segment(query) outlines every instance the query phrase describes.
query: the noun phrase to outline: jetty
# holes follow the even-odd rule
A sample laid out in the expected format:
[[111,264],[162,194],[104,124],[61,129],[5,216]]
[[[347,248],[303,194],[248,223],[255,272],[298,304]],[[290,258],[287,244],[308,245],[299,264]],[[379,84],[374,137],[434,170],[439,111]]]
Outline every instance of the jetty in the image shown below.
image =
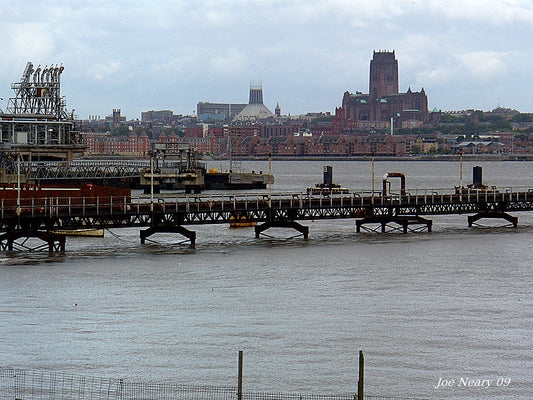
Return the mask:
[[[292,228],[307,240],[310,228],[301,222],[307,220],[354,219],[356,232],[387,232],[396,231],[404,233],[423,231],[431,232],[433,222],[427,216],[438,215],[466,215],[469,227],[484,218],[502,219],[516,227],[519,219],[510,213],[533,211],[533,186],[516,188],[499,188],[471,185],[465,187],[446,189],[420,189],[408,191],[405,187],[405,177],[398,173],[390,173],[383,176],[383,189],[365,192],[335,193],[328,195],[299,192],[292,193],[196,195],[192,194],[131,196],[127,195],[86,196],[76,197],[55,195],[25,199],[16,195],[0,199],[0,250],[7,251],[29,248],[17,244],[19,240],[25,241],[29,238],[39,238],[50,251],[65,251],[65,236],[59,233],[65,229],[99,229],[139,227],[141,244],[150,236],[159,233],[177,233],[189,239],[191,246],[195,246],[196,234],[189,226],[212,224],[228,224],[236,220],[254,225],[254,233],[257,238],[271,227]],[[400,177],[401,185],[399,192],[392,191],[389,180],[393,177]]]

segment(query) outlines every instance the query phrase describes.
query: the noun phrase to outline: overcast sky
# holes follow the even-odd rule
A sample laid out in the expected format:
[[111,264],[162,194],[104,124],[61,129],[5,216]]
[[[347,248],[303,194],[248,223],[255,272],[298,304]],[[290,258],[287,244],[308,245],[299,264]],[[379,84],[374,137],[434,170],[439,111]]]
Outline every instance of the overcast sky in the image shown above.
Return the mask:
[[0,108],[5,109],[7,98],[12,96],[11,83],[19,80],[28,61],[36,65],[63,64],[62,94],[66,96],[67,107],[83,118],[93,115],[109,115],[113,108],[120,108],[127,119],[140,118],[140,111],[169,109],[179,114],[191,114],[199,101],[247,103],[250,82],[262,81],[265,105],[273,110],[278,101],[284,114],[324,111],[333,112],[341,103],[343,92],[368,91],[369,64],[373,50],[395,50],[400,72],[400,91],[426,89],[430,109],[455,110],[470,108],[490,110],[498,106],[515,108],[523,112],[533,112],[533,0],[268,0],[216,0],[212,1],[144,0],[0,0],[0,98]]

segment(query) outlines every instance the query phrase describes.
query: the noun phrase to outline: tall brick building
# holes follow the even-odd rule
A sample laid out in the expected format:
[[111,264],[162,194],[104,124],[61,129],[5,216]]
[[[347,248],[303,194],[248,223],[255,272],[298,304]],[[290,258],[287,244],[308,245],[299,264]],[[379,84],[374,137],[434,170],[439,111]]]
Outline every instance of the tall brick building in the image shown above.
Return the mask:
[[399,85],[398,62],[395,57],[395,52],[373,52],[373,58],[370,63],[370,70],[369,93],[356,92],[355,94],[346,91],[343,96],[342,107],[336,109],[336,120],[342,128],[362,128],[371,127],[380,128],[390,126],[391,117],[393,118],[395,127],[419,125],[428,121],[429,117],[426,93],[423,88],[418,92],[412,92],[410,86],[407,92],[399,93]]

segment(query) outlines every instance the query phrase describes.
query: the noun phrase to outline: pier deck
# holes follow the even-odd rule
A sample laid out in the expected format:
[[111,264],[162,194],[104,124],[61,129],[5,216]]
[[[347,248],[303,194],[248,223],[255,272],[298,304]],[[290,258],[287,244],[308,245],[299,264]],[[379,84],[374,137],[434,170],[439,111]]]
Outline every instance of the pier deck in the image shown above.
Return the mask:
[[[355,219],[357,232],[363,230],[386,232],[388,228],[406,233],[423,229],[431,230],[431,221],[422,216],[453,214],[469,214],[468,221],[469,227],[482,218],[503,218],[517,227],[517,218],[507,213],[533,210],[533,188],[504,188],[497,191],[470,190],[459,193],[443,190],[424,189],[398,194],[390,193],[385,196],[380,192],[362,192],[325,196],[302,193],[251,194],[237,195],[188,195],[160,196],[118,197],[89,199],[75,202],[66,197],[49,197],[40,202],[20,200],[21,206],[1,200],[0,206],[0,240],[3,250],[13,249],[13,238],[28,236],[42,237],[44,233],[51,232],[57,229],[147,227],[140,235],[142,243],[150,235],[160,232],[175,232],[186,236],[194,246],[196,234],[183,226],[210,224],[227,224],[236,218],[259,223],[255,228],[256,237],[270,227],[292,227],[307,237],[309,229],[295,221],[327,219]],[[50,249],[57,249],[56,240],[64,247],[64,240],[60,243],[55,235],[50,235]],[[379,228],[368,228],[376,223]]]

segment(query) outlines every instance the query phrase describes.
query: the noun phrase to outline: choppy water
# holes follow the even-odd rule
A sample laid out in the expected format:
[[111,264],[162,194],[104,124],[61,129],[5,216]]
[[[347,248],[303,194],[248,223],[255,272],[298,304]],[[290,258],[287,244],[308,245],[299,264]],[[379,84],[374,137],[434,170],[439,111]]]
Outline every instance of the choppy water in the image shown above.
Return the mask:
[[[310,240],[284,239],[293,235],[292,231],[273,229],[276,239],[255,239],[251,229],[231,230],[223,225],[197,227],[197,249],[176,245],[176,237],[169,234],[154,235],[155,242],[140,246],[137,229],[115,230],[102,239],[68,238],[66,255],[56,256],[41,253],[0,255],[0,365],[105,377],[221,385],[236,384],[238,350],[244,350],[244,385],[246,390],[275,392],[352,393],[356,390],[358,350],[366,352],[366,394],[451,399],[531,399],[533,390],[533,251],[533,213],[517,213],[520,227],[467,228],[466,216],[434,217],[434,233],[372,235],[355,233],[353,220],[304,222],[310,226]],[[408,188],[450,187],[459,183],[458,163],[376,163],[376,177],[388,172],[405,172]],[[272,162],[276,181],[273,190],[304,189],[322,179],[322,162]],[[482,163],[485,183],[503,186],[533,185],[533,163]],[[333,162],[335,181],[353,189],[370,190],[370,162]],[[493,380],[489,388],[461,387],[461,379]],[[267,171],[268,163],[242,163],[246,168]],[[434,389],[441,378],[455,380],[452,387]],[[471,164],[464,163],[465,182],[471,181]],[[499,378],[511,380],[508,386],[497,386]],[[210,167],[224,168],[226,164],[212,161]]]

